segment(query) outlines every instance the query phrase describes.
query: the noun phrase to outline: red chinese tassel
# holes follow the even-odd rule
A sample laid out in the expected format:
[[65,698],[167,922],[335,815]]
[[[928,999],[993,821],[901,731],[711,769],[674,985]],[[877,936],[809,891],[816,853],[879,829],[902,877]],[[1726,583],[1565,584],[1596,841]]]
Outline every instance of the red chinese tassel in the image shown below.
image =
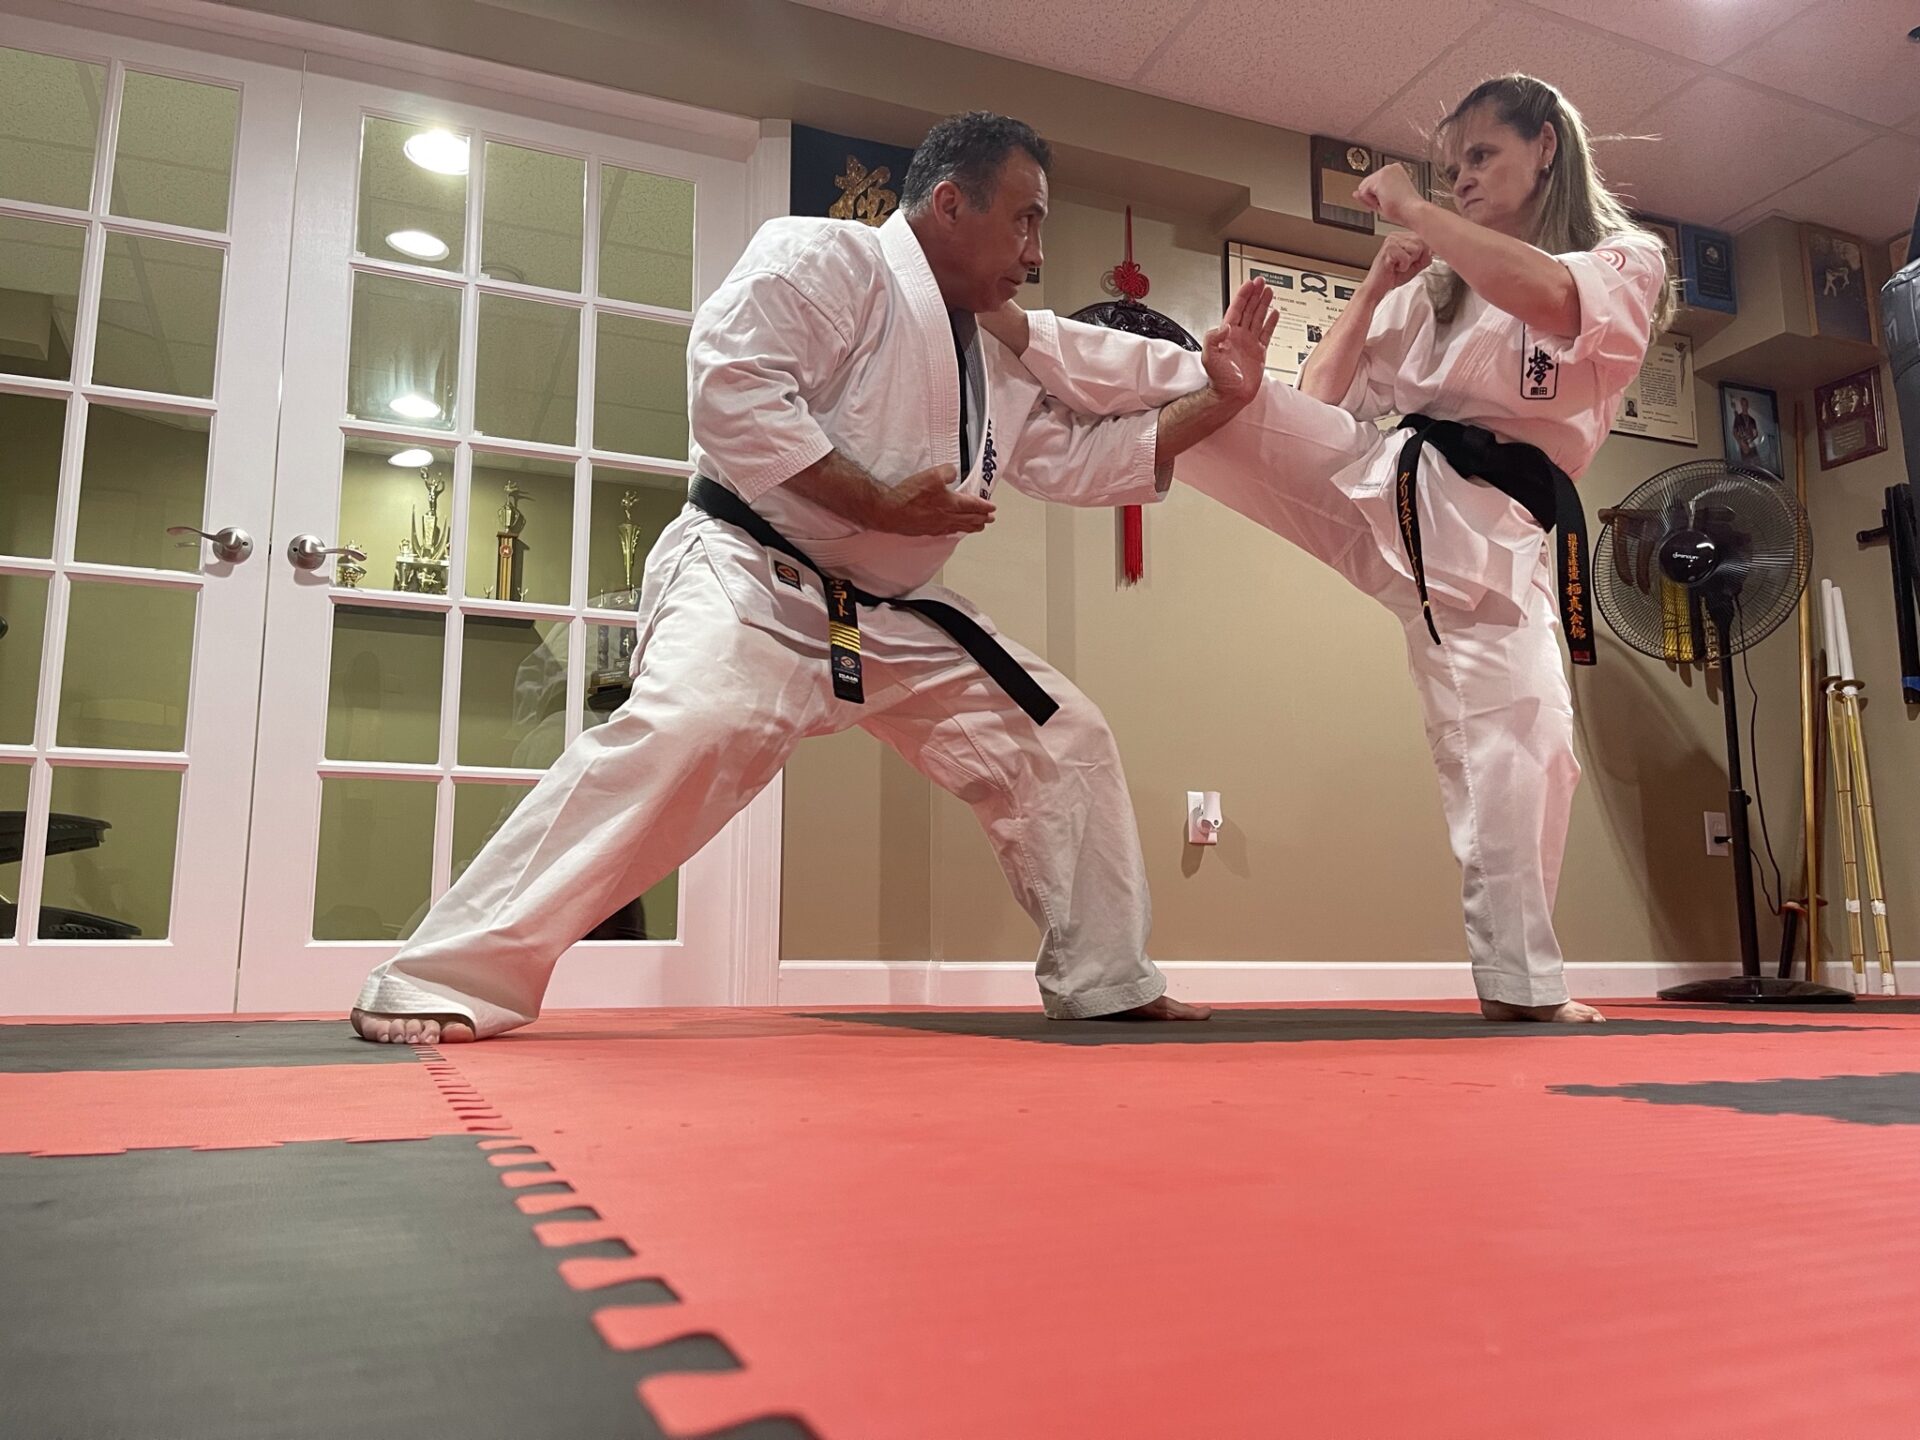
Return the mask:
[[[1144,518],[1142,506],[1133,505],[1122,508],[1122,550],[1124,582],[1129,586],[1139,583],[1144,574]],[[1150,290],[1147,278],[1133,259],[1131,223],[1131,206],[1125,210],[1125,258],[1107,277],[1110,290],[1138,304]]]

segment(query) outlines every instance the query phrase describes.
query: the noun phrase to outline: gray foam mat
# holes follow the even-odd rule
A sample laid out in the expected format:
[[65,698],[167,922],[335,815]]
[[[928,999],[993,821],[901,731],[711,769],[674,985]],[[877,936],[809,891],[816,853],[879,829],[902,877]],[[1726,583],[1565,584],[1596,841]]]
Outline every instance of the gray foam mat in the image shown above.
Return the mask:
[[351,1064],[418,1063],[412,1047],[358,1041],[345,1019],[333,1021],[239,1021],[0,1025],[0,1073],[276,1067]]
[[1920,1125],[1920,1072],[1751,1081],[1720,1081],[1685,1083],[1634,1083],[1615,1086],[1569,1085],[1551,1087],[1554,1094],[1636,1100],[1659,1105],[1715,1108],[1759,1115],[1823,1117],[1862,1125]]
[[[0,1337],[0,1430],[10,1440],[334,1440],[365,1436],[444,1435],[521,1440],[640,1440],[661,1435],[633,1388],[649,1372],[730,1368],[733,1357],[711,1339],[622,1355],[605,1348],[589,1318],[599,1306],[671,1300],[657,1281],[576,1293],[559,1278],[558,1261],[576,1255],[629,1251],[617,1242],[547,1249],[470,1137],[372,1144],[317,1143],[234,1151],[155,1150],[100,1157],[0,1157],[0,1268],[8,1300]],[[733,1440],[805,1440],[798,1422],[773,1417],[729,1432]]]
[[1489,1022],[1472,1013],[1365,1009],[1232,1009],[1217,1010],[1207,1022],[1054,1021],[1037,1012],[809,1012],[809,1018],[927,1032],[1071,1045],[1284,1043],[1293,1042],[1483,1040],[1514,1037],[1543,1040],[1600,1040],[1627,1036],[1743,1034],[1862,1028],[1848,1026],[1738,1022],[1730,1019],[1649,1020],[1613,1018],[1603,1025],[1567,1025],[1526,1022]]
[[[1920,1014],[1920,997],[1894,997],[1872,994],[1859,996],[1852,1004],[1838,1010],[1832,1003],[1806,1004],[1769,1003],[1765,1005],[1676,1003],[1661,1008],[1670,1008],[1677,1013],[1806,1013],[1845,1014],[1857,1019],[1869,1019],[1878,1014]],[[1874,975],[1870,982],[1877,985],[1879,980]]]

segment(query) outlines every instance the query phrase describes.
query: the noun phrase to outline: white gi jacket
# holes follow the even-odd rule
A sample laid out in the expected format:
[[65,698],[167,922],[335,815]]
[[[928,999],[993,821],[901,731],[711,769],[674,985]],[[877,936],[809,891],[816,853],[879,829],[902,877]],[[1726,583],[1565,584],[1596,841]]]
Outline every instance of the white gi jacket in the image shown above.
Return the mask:
[[[1667,275],[1659,242],[1637,232],[1612,238],[1593,251],[1559,256],[1580,292],[1581,330],[1576,336],[1546,336],[1468,291],[1451,323],[1439,326],[1422,279],[1403,284],[1383,301],[1372,319],[1363,358],[1337,414],[1289,387],[1269,383],[1245,413],[1177,461],[1178,477],[1333,562],[1337,537],[1303,533],[1297,514],[1276,515],[1277,489],[1301,492],[1331,482],[1323,499],[1291,494],[1289,501],[1326,506],[1343,496],[1351,505],[1328,513],[1328,525],[1365,524],[1389,570],[1412,584],[1391,502],[1394,468],[1405,432],[1384,433],[1367,423],[1389,415],[1417,413],[1486,427],[1502,439],[1533,444],[1576,480],[1591,463],[1650,344],[1652,316]],[[1433,595],[1470,609],[1491,592],[1521,605],[1546,552],[1540,528],[1521,506],[1490,485],[1458,476],[1434,447],[1426,448],[1419,488],[1427,577]],[[1205,383],[1198,357],[1170,343],[1144,340],[1035,311],[1030,316],[1031,340],[1021,362],[1058,398],[1098,415],[1162,404]]]
[[1154,475],[1157,417],[1147,413],[1099,422],[1047,400],[1035,379],[991,337],[976,336],[968,353],[973,454],[960,456],[958,365],[949,315],[920,245],[902,213],[877,229],[856,222],[796,217],[766,223],[693,324],[689,347],[691,460],[696,470],[735,491],[826,570],[880,595],[903,595],[929,583],[961,537],[910,537],[866,531],[780,487],[835,448],[888,486],[937,464],[956,465],[956,487],[989,498],[1001,479],[1038,498],[1089,507],[1150,503],[1163,497]]

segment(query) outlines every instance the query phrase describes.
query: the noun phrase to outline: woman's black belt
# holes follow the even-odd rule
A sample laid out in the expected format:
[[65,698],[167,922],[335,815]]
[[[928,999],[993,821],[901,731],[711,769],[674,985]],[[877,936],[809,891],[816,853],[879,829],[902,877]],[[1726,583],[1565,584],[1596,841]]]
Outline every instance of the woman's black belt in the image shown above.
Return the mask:
[[1584,510],[1572,479],[1536,447],[1520,442],[1503,442],[1485,428],[1416,414],[1407,416],[1402,423],[1412,431],[1400,450],[1396,479],[1396,514],[1430,636],[1440,644],[1426,582],[1416,492],[1420,456],[1424,447],[1431,444],[1459,474],[1485,481],[1523,506],[1547,533],[1557,532],[1556,553],[1557,586],[1563,632],[1571,658],[1577,666],[1597,663],[1588,594],[1588,548]]

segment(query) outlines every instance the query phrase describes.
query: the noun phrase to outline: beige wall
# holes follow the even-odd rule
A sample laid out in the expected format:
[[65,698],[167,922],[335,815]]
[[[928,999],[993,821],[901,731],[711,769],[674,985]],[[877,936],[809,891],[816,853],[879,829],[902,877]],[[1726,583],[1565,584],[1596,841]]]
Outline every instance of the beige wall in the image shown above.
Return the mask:
[[[1005,490],[993,531],[961,548],[944,579],[985,605],[1004,629],[1045,654],[1103,706],[1126,758],[1156,907],[1155,955],[1175,960],[1423,960],[1464,958],[1454,867],[1396,623],[1323,566],[1208,499],[1177,489],[1148,519],[1147,580],[1134,590],[1118,586],[1113,514],[1047,508]],[[1575,676],[1584,782],[1577,805],[1558,921],[1569,956],[1581,960],[1716,960],[1735,953],[1730,865],[1704,854],[1701,813],[1727,809],[1722,717],[1705,677],[1637,656],[1604,633],[1600,667]],[[790,958],[1018,959],[1032,955],[1034,930],[1006,893],[989,848],[962,806],[941,792],[925,798],[929,871],[926,951],[878,948],[876,916],[911,902],[865,884],[851,919],[828,871],[881,880],[880,865],[918,842],[923,781],[859,736],[804,749],[790,766],[783,952]],[[1135,253],[1154,283],[1149,301],[1198,334],[1219,314],[1222,256],[1197,223],[1135,209]],[[1122,253],[1121,207],[1099,196],[1067,193],[1048,222],[1045,303],[1069,311],[1100,297],[1099,277]],[[1778,850],[1793,846],[1798,773],[1790,626],[1752,656],[1761,696],[1760,777]],[[1670,464],[1720,453],[1713,390],[1701,388],[1698,450],[1623,437],[1607,443],[1582,485],[1590,515]],[[1227,823],[1217,849],[1187,847],[1181,822],[1187,789],[1220,789]],[[833,795],[838,859],[810,843]],[[1771,960],[1778,933],[1763,915],[1763,953]]]
[[[1306,559],[1198,497],[1177,493],[1149,522],[1149,581],[1135,592],[1115,588],[1112,516],[1048,511],[1008,492],[992,536],[967,545],[945,577],[1077,679],[1107,710],[1127,756],[1160,917],[1155,950],[1166,957],[1395,959],[1461,955],[1454,874],[1393,624]],[[403,8],[367,0],[234,0],[239,7],[294,15],[746,115],[786,118],[910,144],[937,114],[980,105],[1025,114],[1056,142],[1063,196],[1052,223],[1045,300],[1068,310],[1098,298],[1098,275],[1119,256],[1118,192],[1138,204],[1137,251],[1156,284],[1151,302],[1198,330],[1218,312],[1220,234],[1351,260],[1365,255],[1366,241],[1305,222],[1305,138],[773,0],[419,0]],[[1703,855],[1700,812],[1725,807],[1720,710],[1705,677],[1633,656],[1603,634],[1601,667],[1575,679],[1587,780],[1577,807],[1559,922],[1574,959],[1723,960],[1733,953],[1729,863]],[[791,958],[1025,958],[1034,944],[968,815],[857,733],[807,746],[788,770],[784,953]],[[1892,652],[1882,556],[1853,552],[1851,538],[1898,467],[1891,455],[1816,479],[1813,509],[1821,565],[1853,588],[1859,668],[1882,679],[1868,715],[1890,867],[1912,865],[1911,768],[1900,763],[1913,718],[1890,699]],[[1782,864],[1794,865],[1798,743],[1791,624],[1751,657],[1762,697],[1758,772]],[[1670,463],[1719,451],[1711,386],[1702,388],[1699,450],[1612,440],[1582,484],[1591,512]],[[1229,825],[1219,848],[1199,855],[1180,844],[1180,802],[1188,786],[1222,789]]]

